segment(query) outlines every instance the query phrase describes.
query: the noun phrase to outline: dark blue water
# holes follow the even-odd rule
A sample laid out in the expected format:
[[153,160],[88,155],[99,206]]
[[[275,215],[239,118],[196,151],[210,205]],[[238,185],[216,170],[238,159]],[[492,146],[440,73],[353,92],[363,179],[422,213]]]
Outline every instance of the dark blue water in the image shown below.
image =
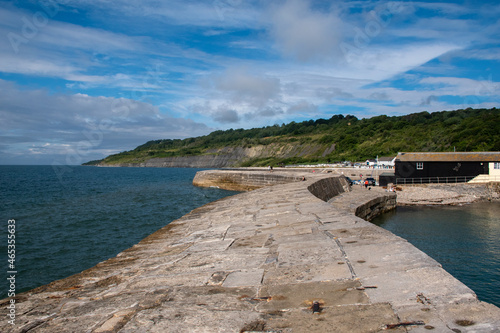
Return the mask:
[[438,207],[398,207],[396,211],[385,214],[372,222],[407,240],[442,264],[443,268],[469,287],[474,290],[480,300],[500,306],[500,202],[483,202],[458,207],[454,206]]
[[7,296],[8,287],[6,278],[8,269],[8,220],[15,220],[15,253],[16,287],[18,293],[82,271],[123,251],[172,221],[184,215],[193,209],[226,196],[238,193],[212,188],[201,188],[192,186],[193,176],[201,169],[151,168],[119,168],[69,167],[55,170],[50,166],[0,166],[0,215],[1,221],[0,242],[1,278],[0,287],[0,299]]

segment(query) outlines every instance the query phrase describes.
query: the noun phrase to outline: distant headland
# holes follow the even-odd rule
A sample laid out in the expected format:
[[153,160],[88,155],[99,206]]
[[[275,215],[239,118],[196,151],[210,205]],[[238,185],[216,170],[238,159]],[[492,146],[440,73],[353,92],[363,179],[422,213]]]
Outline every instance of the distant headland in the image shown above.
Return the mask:
[[370,118],[359,119],[351,115],[335,115],[328,119],[321,119],[249,129],[233,129],[215,131],[205,136],[183,139],[167,139],[150,141],[134,149],[109,156],[101,160],[88,162],[84,165],[151,167],[190,167],[209,168],[289,165],[363,161],[377,157],[393,156],[402,151],[421,151],[434,152],[457,151],[500,151],[500,109],[468,109],[463,110],[415,113],[402,116],[389,116],[383,115]]

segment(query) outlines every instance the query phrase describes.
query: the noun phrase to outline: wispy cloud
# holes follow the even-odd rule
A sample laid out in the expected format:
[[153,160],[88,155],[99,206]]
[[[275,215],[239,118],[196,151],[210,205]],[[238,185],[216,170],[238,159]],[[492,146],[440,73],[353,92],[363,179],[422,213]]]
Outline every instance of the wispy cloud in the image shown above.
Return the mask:
[[279,79],[265,76],[252,74],[246,68],[230,68],[222,74],[215,77],[214,82],[215,89],[223,95],[228,95],[231,101],[238,103],[245,103],[257,107],[261,107],[265,105],[269,102],[278,98],[280,93],[280,84]]
[[276,41],[276,45],[286,57],[294,57],[301,61],[315,60],[328,58],[337,53],[337,47],[341,39],[341,21],[334,12],[326,12],[312,9],[307,1],[301,0],[290,0],[281,5],[273,6],[271,10],[271,23],[270,34]]
[[157,107],[150,104],[123,98],[103,97],[94,97],[83,94],[66,95],[50,94],[44,90],[26,90],[0,79],[0,89],[3,93],[0,97],[0,119],[1,141],[12,143],[14,147],[5,146],[0,151],[5,156],[13,156],[17,150],[24,146],[23,160],[28,162],[32,154],[44,153],[46,158],[50,156],[49,162],[57,161],[64,163],[67,156],[77,156],[79,160],[73,162],[82,163],[89,159],[101,157],[99,151],[115,152],[126,150],[153,139],[162,138],[182,138],[204,134],[210,129],[205,125],[188,119],[176,118],[160,113]]

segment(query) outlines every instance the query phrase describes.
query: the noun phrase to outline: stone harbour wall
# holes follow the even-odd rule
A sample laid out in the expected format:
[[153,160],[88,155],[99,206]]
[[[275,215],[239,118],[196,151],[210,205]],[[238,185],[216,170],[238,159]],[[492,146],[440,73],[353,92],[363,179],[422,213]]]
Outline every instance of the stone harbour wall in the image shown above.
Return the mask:
[[396,208],[396,194],[386,194],[384,195],[380,195],[375,198],[368,201],[358,206],[355,212],[355,215],[370,222],[374,218],[384,213]]
[[344,177],[335,176],[324,178],[324,173],[316,173],[312,171],[315,169],[279,169],[271,171],[261,168],[249,168],[245,169],[232,169],[212,170],[198,171],[193,180],[193,185],[203,187],[215,187],[229,190],[242,191],[254,190],[265,186],[285,184],[292,182],[298,182],[305,181],[312,177],[316,179],[318,174],[320,178],[307,187],[312,194],[324,201],[326,201],[344,192],[350,191],[350,186]]
[[291,172],[268,171],[236,170],[208,170],[197,172],[193,180],[193,185],[203,187],[216,187],[228,190],[241,191],[245,191],[257,189],[266,186],[284,184],[292,182],[297,182],[301,181],[310,175],[307,171]]
[[349,185],[347,181],[344,177],[340,177],[330,177],[317,180],[313,184],[309,185],[307,189],[314,195],[324,201],[327,201],[333,198],[342,193],[347,192],[351,190]]
[[[288,177],[289,183],[263,187],[225,198],[201,207],[170,223],[129,249],[83,272],[18,295],[15,299],[16,324],[7,323],[10,299],[0,300],[0,332],[28,333],[78,332],[101,333],[190,333],[279,332],[286,333],[319,332],[361,333],[372,332],[442,332],[449,333],[500,332],[500,309],[490,304],[479,301],[473,291],[444,270],[439,263],[403,239],[357,216],[359,207],[370,216],[393,202],[395,194],[374,188],[367,190],[357,186],[348,192],[342,178],[320,173],[310,174],[303,180]],[[261,175],[266,181],[257,177],[240,177],[248,184],[285,181],[266,170]]]

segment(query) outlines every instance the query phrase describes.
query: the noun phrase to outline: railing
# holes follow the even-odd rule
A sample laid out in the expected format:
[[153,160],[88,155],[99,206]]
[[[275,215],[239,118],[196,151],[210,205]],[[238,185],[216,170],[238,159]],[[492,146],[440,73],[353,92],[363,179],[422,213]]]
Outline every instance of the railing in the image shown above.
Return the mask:
[[475,178],[475,176],[460,176],[456,177],[434,177],[412,178],[396,178],[396,185],[403,185],[424,184],[439,184],[458,183],[462,183],[467,182]]

